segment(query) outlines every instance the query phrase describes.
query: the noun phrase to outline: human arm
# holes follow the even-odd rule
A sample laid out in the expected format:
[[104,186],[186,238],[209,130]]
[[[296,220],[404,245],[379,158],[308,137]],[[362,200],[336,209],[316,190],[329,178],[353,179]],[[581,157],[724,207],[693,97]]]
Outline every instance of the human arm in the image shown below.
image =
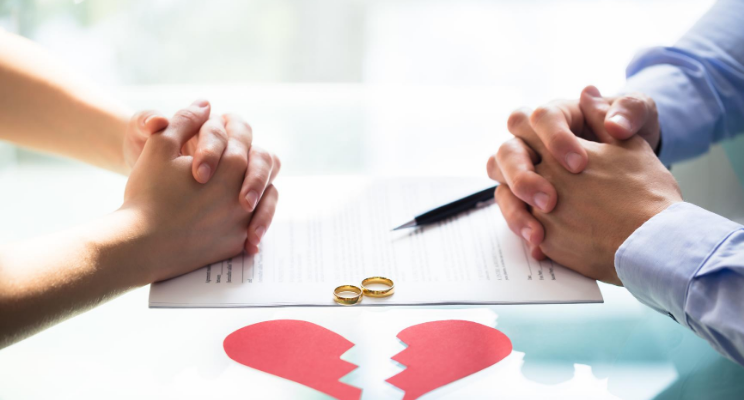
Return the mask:
[[[640,54],[628,67],[628,81],[620,96],[601,98],[596,88],[586,87],[578,100],[558,100],[539,107],[530,116],[530,125],[551,153],[568,171],[579,172],[586,166],[586,152],[579,144],[577,137],[594,140],[603,132],[616,139],[625,139],[636,134],[646,139],[666,165],[706,152],[710,144],[744,131],[744,29],[744,2],[723,0],[715,4],[705,16],[672,47],[650,49]],[[513,196],[505,196],[500,207],[518,210],[529,205],[549,212],[559,200],[552,198],[555,192],[548,183],[538,177],[525,179],[522,175],[531,168],[525,158],[511,155],[523,153],[518,142],[511,141],[502,146],[488,164],[489,175],[507,185]],[[526,213],[516,213],[520,219],[508,222],[516,233],[529,229],[532,241],[538,243],[544,235],[542,227]],[[593,118],[605,121],[587,130],[588,121]],[[586,107],[588,102],[595,115],[588,115]],[[574,166],[568,164],[569,154],[573,154]],[[604,107],[596,106],[604,101]]]
[[681,325],[688,328],[707,341],[720,353],[744,366],[744,277],[744,227],[725,218],[688,203],[677,203],[647,221],[622,244],[615,255],[615,269],[624,286],[641,302],[662,313],[670,316]]
[[698,207],[682,201],[677,184],[646,143],[637,136],[624,141],[610,140],[605,144],[580,140],[589,155],[589,164],[582,174],[569,174],[545,149],[525,121],[528,117],[526,113],[509,120],[516,133],[542,159],[534,171],[554,183],[561,201],[550,214],[532,209],[532,214],[546,229],[545,241],[538,246],[548,257],[589,277],[624,286],[643,303],[673,318],[709,342],[719,352],[737,362],[744,365],[744,257],[744,227]]
[[[737,0],[718,0],[674,46],[652,48],[639,53],[627,67],[627,82],[620,95],[606,98],[609,106],[605,111],[603,129],[615,139],[626,139],[635,134],[643,136],[654,150],[658,150],[661,161],[667,165],[704,153],[711,144],[744,132],[744,28],[744,2]],[[580,173],[586,165],[586,153],[575,136],[584,137],[581,120],[585,119],[578,100],[558,100],[536,108],[530,118],[531,126],[554,157],[570,172]],[[587,86],[582,97],[589,88],[595,97],[599,95],[597,90]]]
[[125,162],[122,147],[127,127],[132,113],[127,108],[98,92],[51,56],[42,48],[29,40],[0,30],[0,138],[22,146],[73,158],[120,173],[127,173],[129,169]]
[[228,120],[225,127],[230,136],[221,164],[208,184],[199,184],[191,176],[192,156],[180,154],[183,144],[198,131],[208,119],[207,109],[192,104],[188,110],[177,113],[166,130],[149,138],[127,184],[124,203],[119,210],[96,221],[53,235],[0,246],[0,347],[6,346],[63,319],[80,312],[131,288],[179,275],[216,261],[235,255],[244,249],[251,233],[261,226],[268,227],[275,208],[278,194],[270,182],[254,213],[247,211],[239,201],[237,194],[242,188],[248,161],[245,156],[248,150],[239,136],[248,134],[247,124],[236,118]]
[[[95,89],[92,83],[80,77],[48,53],[45,49],[29,40],[0,30],[0,140],[6,140],[21,146],[72,158],[119,173],[128,174],[136,162],[148,138],[168,125],[168,119],[156,111],[148,110],[135,113],[109,96]],[[184,153],[195,157],[191,173],[198,182],[207,183],[217,168],[228,139],[222,124],[209,122],[184,146]],[[275,158],[250,170],[246,177],[246,186],[250,186],[260,195],[266,187],[261,187],[261,177],[252,172],[273,168]],[[248,135],[245,145],[250,151],[252,137]],[[199,99],[197,102],[211,109],[209,102]],[[257,149],[258,154],[266,153]]]
[[674,46],[651,48],[639,54],[626,69],[628,78],[624,92],[642,92],[653,100],[657,109],[661,133],[661,146],[659,157],[666,166],[705,153],[711,144],[744,132],[744,28],[744,2],[736,0],[719,0]]

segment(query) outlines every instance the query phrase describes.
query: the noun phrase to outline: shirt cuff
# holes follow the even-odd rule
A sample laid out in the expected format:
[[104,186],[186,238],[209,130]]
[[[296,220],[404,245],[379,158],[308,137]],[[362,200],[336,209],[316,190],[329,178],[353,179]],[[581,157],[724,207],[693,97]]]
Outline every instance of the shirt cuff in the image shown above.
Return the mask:
[[628,67],[626,84],[621,93],[641,92],[652,98],[656,104],[663,143],[659,158],[665,166],[703,154],[710,146],[710,135],[705,133],[711,130],[717,118],[715,102],[707,103],[705,99],[713,97],[704,88],[696,88],[686,74],[701,74],[699,67],[673,51],[661,48],[654,48],[640,54]]
[[669,313],[676,321],[684,326],[689,327],[685,311],[685,305],[690,285],[694,277],[710,256],[731,233],[742,227],[727,219],[689,203],[680,202],[669,207],[646,222],[631,235],[620,247],[615,255],[615,267],[619,278],[627,289],[641,302],[663,313]]

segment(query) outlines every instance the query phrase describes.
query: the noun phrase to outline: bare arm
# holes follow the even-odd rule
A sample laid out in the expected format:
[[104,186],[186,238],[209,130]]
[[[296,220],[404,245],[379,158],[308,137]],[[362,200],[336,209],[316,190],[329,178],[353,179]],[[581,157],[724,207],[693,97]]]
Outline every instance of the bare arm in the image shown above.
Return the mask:
[[122,105],[99,93],[65,68],[63,64],[49,55],[43,48],[26,39],[0,30],[0,139],[11,141],[19,145],[73,158],[120,173],[127,173],[129,169],[124,160],[122,148],[125,134],[132,112]]
[[254,211],[247,211],[236,194],[242,190],[245,173],[249,163],[247,145],[239,137],[248,133],[248,125],[235,117],[225,123],[229,139],[221,161],[209,184],[203,185],[192,178],[192,157],[181,153],[182,146],[203,127],[209,116],[209,106],[194,104],[175,115],[167,129],[149,139],[129,178],[122,207],[113,213],[98,220],[61,233],[0,246],[0,349],[68,317],[92,307],[129,289],[176,276],[239,253],[255,240],[254,233],[259,227],[268,228],[273,216],[278,194],[271,182],[274,176],[266,176],[266,189]]
[[22,242],[0,246],[0,349],[42,330],[56,322],[86,310],[129,289],[147,284],[149,280],[145,266],[149,263],[143,256],[143,247],[146,243],[144,225],[137,222],[138,214],[131,210],[120,210],[94,222],[66,231]]

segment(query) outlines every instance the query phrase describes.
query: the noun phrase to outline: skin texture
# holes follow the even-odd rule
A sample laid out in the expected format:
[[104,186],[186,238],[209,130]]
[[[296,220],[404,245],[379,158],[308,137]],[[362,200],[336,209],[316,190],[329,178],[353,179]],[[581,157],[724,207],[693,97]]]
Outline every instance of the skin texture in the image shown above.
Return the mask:
[[[646,140],[653,149],[657,149],[660,142],[658,115],[654,101],[643,94],[636,93],[617,97],[603,97],[595,87],[589,86],[582,91],[579,100],[557,100],[537,108],[534,112],[522,110],[515,111],[510,118],[520,118],[525,113],[529,114],[528,124],[547,151],[568,171],[578,174],[586,168],[588,155],[580,139],[597,142],[606,142],[610,140],[624,140],[636,135]],[[497,191],[497,197],[501,198],[499,204],[502,209],[511,211],[506,218],[511,229],[530,243],[533,257],[539,259],[546,258],[538,246],[545,236],[543,225],[526,210],[533,208],[549,213],[559,202],[558,194],[550,182],[533,171],[539,157],[521,139],[515,137],[502,145],[496,154],[489,158],[486,168],[490,177],[506,185]],[[508,124],[509,131],[516,135],[513,124]],[[568,158],[576,161],[574,166],[569,165]],[[569,154],[577,154],[578,158]]]
[[[275,206],[271,201],[264,202],[263,195],[276,190],[271,184],[281,168],[281,164],[278,157],[257,146],[252,145],[253,132],[251,127],[240,117],[234,114],[226,114],[221,117],[212,117],[207,119],[196,129],[196,133],[183,144],[179,154],[192,156],[192,173],[197,182],[205,184],[211,179],[224,156],[229,142],[236,140],[245,151],[243,155],[248,166],[237,199],[247,212],[255,212],[255,217],[248,229],[248,239],[244,249],[250,254],[258,253],[260,240],[268,228],[273,217]],[[129,123],[123,149],[126,160],[134,167],[147,142],[154,133],[169,126],[169,120],[156,112],[145,111],[136,114]],[[189,118],[194,118],[200,121],[204,120],[204,115],[209,116],[212,106],[205,100],[196,100],[186,112]],[[208,172],[204,175],[204,164]],[[194,112],[187,111],[193,107]]]
[[[506,218],[511,221],[520,218],[516,213],[528,212],[544,227],[545,233],[544,239],[537,247],[544,255],[588,277],[618,285],[622,284],[617,276],[614,265],[614,255],[621,244],[639,227],[650,218],[682,199],[679,187],[669,171],[662,165],[648,143],[637,135],[622,141],[608,136],[602,138],[603,144],[579,138],[579,143],[588,157],[588,161],[582,173],[575,174],[566,170],[560,161],[554,157],[529,124],[529,112],[514,112],[509,121],[510,130],[534,153],[534,173],[542,177],[552,184],[560,200],[549,213],[533,208],[530,212],[526,207],[518,210],[502,206]],[[513,194],[507,190],[502,190],[496,194],[499,204]]]
[[[2,91],[0,98],[0,138],[21,146],[68,157],[126,175],[131,171],[150,136],[168,126],[168,119],[156,111],[150,110],[133,113],[110,97],[93,89],[92,85],[68,70],[39,46],[24,38],[0,30],[0,87]],[[183,146],[182,153],[193,156],[192,175],[197,182],[207,183],[217,169],[230,137],[224,126],[231,120],[241,120],[237,115],[227,114],[220,117],[213,117]],[[246,210],[253,212],[272,178],[280,168],[280,161],[276,156],[252,144],[252,129],[247,125],[248,132],[235,131],[247,150],[244,156],[252,166],[247,171],[239,197]],[[193,104],[204,103],[211,113],[211,105],[204,100],[198,100]],[[247,251],[257,251],[256,245],[251,245]]]
[[211,105],[206,100],[198,100],[169,119],[151,110],[134,114],[110,99],[92,90],[39,47],[20,37],[0,32],[0,138],[19,145],[72,158],[124,174],[131,172],[122,207],[112,214],[65,231],[16,243],[0,244],[0,349],[130,289],[179,275],[239,253],[244,249],[251,254],[258,252],[258,243],[272,222],[279,194],[272,183],[280,169],[279,158],[253,145],[252,128],[236,115],[211,116]]
[[[268,225],[277,201],[277,191],[269,184],[255,212],[250,214],[243,206],[236,195],[241,189],[248,164],[244,142],[238,139],[229,140],[218,168],[207,184],[198,183],[191,176],[193,157],[182,154],[181,149],[209,118],[206,107],[193,105],[176,113],[167,129],[148,139],[127,183],[124,202],[119,210],[100,219],[63,232],[22,242],[0,245],[0,347],[6,346],[64,319],[96,305],[129,289],[189,272],[208,263],[233,256],[244,248],[249,237],[249,225],[258,220]],[[228,133],[234,129],[246,128],[245,124],[232,119],[225,127]]]

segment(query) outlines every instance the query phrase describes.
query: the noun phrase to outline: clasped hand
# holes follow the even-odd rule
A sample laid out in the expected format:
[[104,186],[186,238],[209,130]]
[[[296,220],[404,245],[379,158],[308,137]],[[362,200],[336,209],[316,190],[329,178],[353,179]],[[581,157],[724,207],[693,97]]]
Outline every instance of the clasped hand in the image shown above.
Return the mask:
[[508,121],[508,129],[515,137],[502,145],[496,154],[489,159],[487,166],[489,176],[501,183],[496,192],[496,199],[511,230],[525,239],[534,258],[541,259],[548,257],[584,275],[610,283],[621,285],[614,267],[614,255],[625,240],[646,221],[676,202],[682,201],[679,187],[669,171],[663,166],[654,153],[660,142],[659,124],[655,106],[651,99],[638,93],[615,98],[603,98],[597,89],[591,86],[583,90],[579,100],[556,101],[533,111],[522,109],[513,112]]
[[278,192],[272,183],[280,168],[280,161],[276,156],[252,144],[252,128],[238,116],[229,114],[219,117],[210,117],[210,103],[199,99],[188,107],[177,112],[170,120],[156,113],[149,111],[138,113],[130,121],[124,144],[125,159],[132,169],[125,193],[124,203],[120,211],[129,213],[136,222],[133,237],[144,238],[145,254],[164,255],[159,259],[145,264],[158,267],[146,271],[147,280],[152,282],[176,276],[215,261],[236,255],[244,249],[250,254],[257,254],[259,242],[271,223],[278,198]]

